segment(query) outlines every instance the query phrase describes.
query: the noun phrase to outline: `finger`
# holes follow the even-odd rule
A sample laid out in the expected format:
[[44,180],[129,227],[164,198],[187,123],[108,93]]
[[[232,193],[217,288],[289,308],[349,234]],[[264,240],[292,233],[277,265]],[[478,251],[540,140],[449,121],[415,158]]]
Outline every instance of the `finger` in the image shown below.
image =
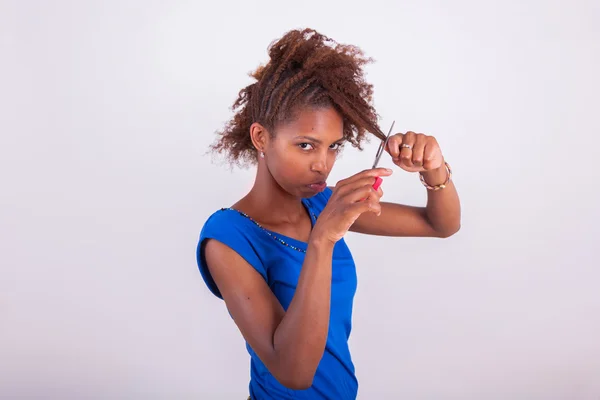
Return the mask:
[[434,168],[433,164],[436,157],[439,153],[439,145],[434,137],[429,137],[427,141],[426,140],[426,145],[424,149],[424,156],[423,167],[426,171]]
[[363,194],[379,199],[383,193],[380,194],[380,189],[373,189],[374,178],[368,177],[353,182],[346,185],[342,188],[340,188],[339,195],[345,198],[347,197],[351,201],[355,201],[354,193],[358,193],[362,195],[361,199],[367,197]]
[[410,131],[405,134],[402,142],[400,146],[401,148],[399,156],[400,160],[400,163],[408,167],[413,167],[412,160],[412,156],[413,148],[415,143],[416,137],[415,132]]
[[402,142],[404,134],[399,133],[390,137],[386,146],[386,151],[391,155],[392,159],[398,159],[399,157],[400,149],[400,145]]
[[381,176],[389,176],[394,172],[390,169],[386,168],[375,168],[373,169],[368,169],[360,172],[348,178],[341,180],[336,184],[336,188],[340,188],[360,179],[365,178],[371,178],[374,183],[374,177]]
[[376,202],[369,200],[364,201],[352,204],[349,208],[349,212],[360,215],[365,212],[372,212],[377,215],[381,215],[381,206],[379,202]]
[[[381,188],[381,181],[378,185],[377,182],[377,180],[375,184],[371,186],[372,188],[377,194],[378,195],[374,196],[372,194],[369,196],[374,198],[378,201],[380,201],[380,200],[383,195],[383,191]],[[361,201],[364,201],[368,199],[370,197],[361,199]],[[375,179],[379,179],[381,178],[377,178]]]
[[380,186],[376,191],[377,192],[377,196],[376,199],[378,202],[382,200],[381,199],[383,195],[383,191]]
[[414,166],[419,167],[423,166],[424,155],[424,151],[426,144],[427,139],[426,135],[418,134],[415,138],[415,142],[412,151],[412,158],[411,160]]
[[371,186],[361,186],[347,193],[342,197],[342,201],[347,204],[351,204],[357,202],[362,202],[366,200],[378,202],[380,198],[379,193]]
[[[373,184],[376,179],[370,178],[367,180],[363,180],[358,183],[354,182],[341,186],[337,191],[336,196],[337,200],[341,202],[346,204],[351,203],[358,201],[363,201],[370,197],[376,196],[378,195],[377,190],[374,189]],[[359,195],[354,195],[358,191]],[[360,199],[356,200],[358,196]]]

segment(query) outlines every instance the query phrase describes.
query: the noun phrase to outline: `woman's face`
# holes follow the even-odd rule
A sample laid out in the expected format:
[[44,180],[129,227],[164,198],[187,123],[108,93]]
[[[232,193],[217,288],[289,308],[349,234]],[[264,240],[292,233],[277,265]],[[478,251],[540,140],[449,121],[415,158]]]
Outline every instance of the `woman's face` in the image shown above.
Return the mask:
[[273,138],[270,138],[266,151],[265,161],[271,174],[280,186],[290,194],[303,198],[310,197],[325,189],[327,185],[326,181],[344,142],[343,135],[343,119],[335,109],[329,108],[307,108],[300,112],[294,121],[278,127]]

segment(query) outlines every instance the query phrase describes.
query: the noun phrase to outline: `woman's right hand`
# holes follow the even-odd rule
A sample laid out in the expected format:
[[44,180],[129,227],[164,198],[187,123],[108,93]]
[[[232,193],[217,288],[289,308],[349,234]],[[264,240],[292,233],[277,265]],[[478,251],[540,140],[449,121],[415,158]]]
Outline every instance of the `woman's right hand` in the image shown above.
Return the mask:
[[335,243],[343,237],[361,214],[365,212],[372,212],[378,215],[382,212],[379,201],[383,193],[381,187],[376,190],[372,188],[376,177],[388,176],[392,174],[392,170],[385,168],[367,169],[346,179],[339,181],[333,189],[333,192],[326,206],[322,211],[319,216],[311,234],[311,238],[317,238],[326,240]]

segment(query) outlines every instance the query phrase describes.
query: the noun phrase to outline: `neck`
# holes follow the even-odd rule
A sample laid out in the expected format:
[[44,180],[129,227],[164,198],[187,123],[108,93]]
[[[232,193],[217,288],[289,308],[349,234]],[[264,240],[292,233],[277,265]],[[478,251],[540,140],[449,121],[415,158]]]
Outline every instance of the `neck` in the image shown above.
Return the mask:
[[246,196],[247,200],[252,204],[256,205],[256,209],[260,209],[263,215],[262,219],[275,222],[297,222],[306,212],[300,198],[292,195],[287,192],[276,183],[264,162],[259,162],[257,170],[255,182],[251,190]]

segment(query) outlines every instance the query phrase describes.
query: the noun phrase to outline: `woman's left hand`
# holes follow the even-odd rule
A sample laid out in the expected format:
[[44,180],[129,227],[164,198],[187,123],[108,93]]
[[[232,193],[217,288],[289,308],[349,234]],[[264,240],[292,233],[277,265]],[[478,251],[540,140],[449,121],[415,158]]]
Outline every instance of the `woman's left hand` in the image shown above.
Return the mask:
[[390,154],[394,163],[405,171],[412,172],[422,172],[435,170],[444,166],[444,159],[440,148],[435,137],[409,131],[404,134],[400,133],[393,135],[389,139],[385,150]]

